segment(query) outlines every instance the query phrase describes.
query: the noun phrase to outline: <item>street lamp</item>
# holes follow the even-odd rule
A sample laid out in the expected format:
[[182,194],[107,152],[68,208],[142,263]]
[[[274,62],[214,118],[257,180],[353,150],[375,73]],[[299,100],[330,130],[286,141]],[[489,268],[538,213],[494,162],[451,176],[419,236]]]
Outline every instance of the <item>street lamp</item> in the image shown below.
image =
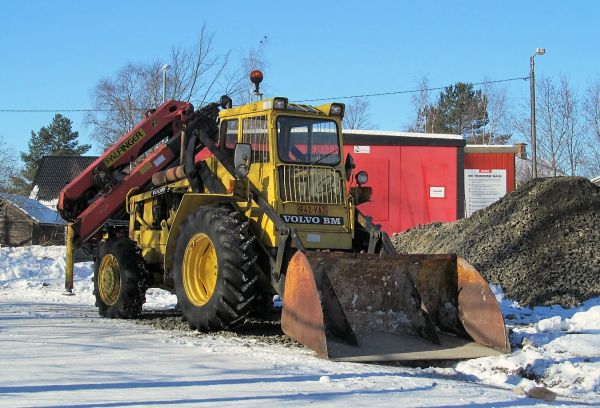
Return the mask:
[[166,89],[167,75],[167,71],[171,66],[167,64],[166,64],[162,67],[163,75],[163,90],[162,101],[164,104],[166,97]]
[[545,48],[536,48],[535,52],[530,58],[530,81],[531,115],[531,129],[532,151],[533,162],[532,165],[532,178],[537,178],[537,152],[536,119],[535,96],[535,64],[534,59],[536,55],[545,55]]

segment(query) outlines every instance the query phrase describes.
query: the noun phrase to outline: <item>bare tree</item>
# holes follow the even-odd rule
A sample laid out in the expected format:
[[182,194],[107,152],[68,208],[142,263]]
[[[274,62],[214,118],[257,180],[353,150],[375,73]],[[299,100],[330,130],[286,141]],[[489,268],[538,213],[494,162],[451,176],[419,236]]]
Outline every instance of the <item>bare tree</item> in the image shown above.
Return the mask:
[[[587,175],[597,173],[600,169],[600,165],[596,165],[600,156],[598,149],[594,149],[593,137],[588,137],[588,132],[594,133],[593,129],[594,95],[594,85],[590,86],[583,102],[567,78],[563,76],[557,83],[547,78],[542,79],[538,82],[536,90],[536,101],[538,174],[543,177],[563,175]],[[512,130],[518,134],[522,134],[530,144],[530,102],[528,98],[517,107],[517,112],[513,114]],[[596,103],[600,102],[600,84],[597,90]]]
[[9,147],[0,135],[0,192],[6,192],[10,193],[15,192],[11,180],[16,177],[20,170],[18,167],[18,156],[13,149]]
[[482,90],[487,100],[487,107],[488,121],[484,131],[484,138],[483,142],[489,144],[504,144],[508,142],[512,135],[507,129],[509,121],[508,102],[507,92],[505,88],[500,88],[493,84],[489,83],[484,85]]
[[563,133],[564,147],[564,163],[563,168],[572,176],[579,174],[582,166],[586,162],[585,158],[586,150],[585,151],[586,140],[581,121],[579,102],[576,93],[565,76],[560,79],[559,98],[559,106],[562,119],[561,124],[561,132]]
[[[260,70],[264,72],[267,67],[265,55],[265,49],[268,43],[268,39],[265,35],[259,42],[257,46],[246,53],[241,59],[241,63],[238,69],[232,72],[227,73],[224,77],[223,83],[227,94],[233,98],[235,104],[243,104],[250,103],[255,97],[254,86],[249,80],[249,74],[254,70]],[[268,93],[268,87],[261,83],[261,93]]]
[[537,141],[539,157],[542,164],[549,166],[550,174],[545,175],[557,176],[566,174],[573,175],[581,174],[582,167],[586,162],[586,136],[582,125],[579,104],[576,92],[572,87],[567,78],[562,76],[557,86],[551,79],[542,79],[538,85],[536,113],[537,121]]
[[[165,61],[157,60],[149,63],[128,63],[112,77],[100,80],[92,92],[92,104],[94,111],[86,116],[85,123],[93,127],[91,137],[100,143],[105,148],[111,145],[143,118],[144,113],[149,109],[156,108],[162,101],[162,68]],[[197,107],[211,100],[216,100],[219,93],[220,83],[230,58],[230,52],[219,53],[214,48],[214,35],[203,26],[195,45],[190,48],[173,47],[167,62],[170,66],[168,73],[166,94],[167,98],[193,102]]]
[[563,173],[560,166],[565,154],[565,132],[563,110],[561,100],[561,92],[556,86],[553,81],[547,78],[543,78],[542,80],[538,81],[536,99],[537,103],[536,107],[537,131],[537,142],[538,158],[549,166],[550,175],[555,177]]
[[[567,174],[574,175],[580,174],[581,167],[585,162],[585,135],[581,121],[579,103],[576,93],[566,78],[562,77],[557,85],[551,79],[545,78],[538,82],[536,96],[537,139],[538,155],[538,166],[542,167],[541,174],[547,176],[555,176]],[[529,131],[529,125],[521,126]]]
[[526,141],[530,147],[531,145],[531,132],[530,109],[530,103],[529,98],[518,98],[511,106],[508,110],[507,127],[511,132],[521,136],[521,140]]
[[[428,120],[431,116],[431,100],[429,88],[429,81],[427,75],[423,75],[419,78],[418,85],[418,92],[412,94],[411,101],[415,109],[416,115],[413,123],[408,126],[408,131],[417,132],[428,132]],[[432,122],[429,127],[431,130]]]
[[597,143],[600,143],[600,81],[595,81],[589,85],[586,91],[583,102],[583,112],[586,120],[589,125],[589,129],[592,133],[593,138],[595,138]]
[[371,121],[370,112],[370,103],[367,99],[361,98],[354,98],[351,102],[346,105],[342,126],[347,129],[365,129],[363,130],[373,129],[373,125]]
[[589,85],[586,89],[582,107],[583,115],[587,125],[587,129],[589,136],[587,143],[588,150],[588,159],[586,167],[588,171],[592,176],[596,176],[600,175],[600,81],[596,80]]

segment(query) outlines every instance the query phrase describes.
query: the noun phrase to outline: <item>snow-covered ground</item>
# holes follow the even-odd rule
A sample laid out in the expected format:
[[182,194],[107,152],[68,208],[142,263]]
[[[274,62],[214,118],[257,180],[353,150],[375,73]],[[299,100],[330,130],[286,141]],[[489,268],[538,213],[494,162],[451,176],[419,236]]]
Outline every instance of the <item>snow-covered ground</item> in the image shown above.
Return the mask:
[[[522,308],[515,302],[502,298],[501,288],[494,287],[508,326],[512,332],[510,336],[513,352],[509,355],[499,357],[475,359],[459,363],[456,368],[460,372],[474,375],[480,380],[489,384],[521,386],[525,388],[541,384],[562,395],[578,396],[598,399],[600,395],[600,298],[591,299],[576,308],[566,309],[559,306],[548,307]],[[526,381],[522,377],[532,379]]]
[[[413,368],[333,362],[318,359],[308,350],[261,343],[257,338],[243,338],[218,335],[200,336],[187,332],[163,331],[129,321],[101,319],[95,310],[91,279],[93,266],[89,263],[77,264],[75,272],[75,296],[63,296],[64,247],[30,247],[26,248],[0,248],[0,407],[31,406],[57,407],[186,406],[278,406],[285,405],[348,406],[493,406],[500,407],[545,405],[543,401],[527,398],[514,391],[544,385],[558,394],[555,406],[600,405],[600,298],[590,300],[577,308],[566,310],[559,307],[524,309],[502,297],[499,287],[495,289],[512,334],[513,353],[505,356],[462,361],[451,368]],[[162,309],[175,305],[175,296],[153,289],[148,295],[147,308]]]

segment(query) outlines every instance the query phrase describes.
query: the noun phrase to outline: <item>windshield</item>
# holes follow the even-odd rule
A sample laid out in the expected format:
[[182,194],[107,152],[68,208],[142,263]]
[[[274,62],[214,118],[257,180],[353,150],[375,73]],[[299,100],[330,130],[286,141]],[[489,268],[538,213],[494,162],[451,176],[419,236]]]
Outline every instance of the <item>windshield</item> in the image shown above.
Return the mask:
[[335,165],[340,163],[340,157],[337,124],[331,120],[297,117],[283,116],[279,116],[277,120],[278,152],[281,160],[288,163],[320,164],[329,165]]

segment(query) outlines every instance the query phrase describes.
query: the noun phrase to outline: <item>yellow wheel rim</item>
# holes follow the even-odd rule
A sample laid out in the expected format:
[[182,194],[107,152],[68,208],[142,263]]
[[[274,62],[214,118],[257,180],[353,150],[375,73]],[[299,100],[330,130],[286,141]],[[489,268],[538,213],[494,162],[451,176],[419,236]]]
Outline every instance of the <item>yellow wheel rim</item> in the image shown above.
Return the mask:
[[113,305],[117,300],[120,290],[120,269],[119,264],[115,256],[109,253],[102,258],[99,269],[98,282],[98,288],[100,296],[104,303],[108,305]]
[[191,238],[186,247],[184,255],[182,271],[184,288],[188,299],[196,306],[203,306],[209,301],[213,294],[216,286],[218,270],[218,261],[215,248],[209,237],[202,233],[198,233]]

